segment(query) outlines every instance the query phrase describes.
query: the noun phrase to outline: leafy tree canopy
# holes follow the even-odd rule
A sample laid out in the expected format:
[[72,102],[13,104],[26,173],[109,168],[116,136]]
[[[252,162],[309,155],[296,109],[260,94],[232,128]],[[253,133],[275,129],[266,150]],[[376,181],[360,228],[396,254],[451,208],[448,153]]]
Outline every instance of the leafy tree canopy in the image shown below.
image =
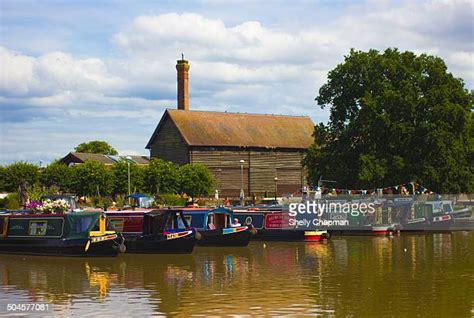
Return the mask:
[[66,192],[70,190],[72,179],[72,169],[67,166],[67,165],[63,163],[58,161],[54,161],[41,171],[41,175],[40,178],[41,184],[47,187],[56,187],[60,190]]
[[472,192],[474,188],[474,128],[472,111],[474,94],[467,91],[462,80],[452,75],[441,58],[424,54],[418,55],[411,52],[400,52],[396,49],[387,49],[383,53],[373,50],[366,52],[351,50],[345,60],[329,73],[327,82],[321,87],[316,100],[320,106],[330,108],[330,119],[328,124],[320,124],[315,127],[315,143],[309,150],[304,162],[308,169],[310,179],[314,182],[322,175],[327,179],[336,180],[341,187],[373,187],[390,186],[409,181],[415,181],[425,185],[437,192],[447,193]]
[[25,162],[15,162],[5,167],[4,174],[4,187],[6,191],[12,192],[17,191],[22,183],[26,183],[26,185],[32,186],[38,183],[39,179],[39,167],[33,164]]
[[75,149],[76,152],[91,153],[97,154],[112,155],[118,155],[118,152],[111,146],[106,142],[104,141],[90,141],[88,142],[82,143],[78,145]]
[[148,166],[145,170],[144,175],[144,179],[145,189],[150,193],[177,193],[179,190],[179,172],[178,174],[179,167],[174,163],[155,158],[152,158],[150,161]]
[[5,183],[6,169],[5,167],[0,165],[0,191],[5,191]]
[[[124,160],[120,160],[113,165],[112,169],[113,181],[113,194],[128,194],[128,163]],[[131,193],[142,192],[144,188],[144,177],[145,169],[133,163],[130,163],[130,183]]]
[[200,196],[207,196],[211,194],[213,190],[213,186],[215,182],[214,178],[210,170],[205,166],[201,164],[187,164],[182,166],[181,166],[179,170],[181,187],[181,192],[187,194],[193,198]]
[[71,186],[73,191],[78,195],[93,196],[107,195],[111,192],[113,181],[112,172],[104,164],[96,161],[86,160],[85,164],[79,164],[72,167],[72,182]]

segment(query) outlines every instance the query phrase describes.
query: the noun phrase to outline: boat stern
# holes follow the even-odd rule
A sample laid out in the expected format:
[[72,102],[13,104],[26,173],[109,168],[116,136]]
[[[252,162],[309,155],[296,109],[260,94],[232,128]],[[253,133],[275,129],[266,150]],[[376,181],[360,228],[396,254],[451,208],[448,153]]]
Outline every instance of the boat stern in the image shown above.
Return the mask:
[[99,219],[99,231],[89,231],[89,239],[86,244],[84,251],[89,255],[94,255],[99,256],[104,255],[116,255],[120,252],[121,253],[125,253],[126,249],[124,242],[124,238],[122,234],[115,231],[106,230],[106,218],[104,214],[102,214]]

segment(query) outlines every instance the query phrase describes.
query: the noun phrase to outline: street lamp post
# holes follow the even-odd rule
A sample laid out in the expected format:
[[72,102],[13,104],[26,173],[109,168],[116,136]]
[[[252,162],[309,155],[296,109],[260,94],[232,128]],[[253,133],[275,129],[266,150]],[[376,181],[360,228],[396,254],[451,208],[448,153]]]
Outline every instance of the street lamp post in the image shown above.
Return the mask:
[[241,181],[240,198],[240,202],[242,206],[244,203],[245,196],[244,191],[243,171],[243,167],[245,162],[244,160],[240,160],[241,176]]
[[133,159],[129,156],[128,156],[124,158],[128,159],[127,160],[128,180],[128,202],[130,206],[131,185],[130,168],[130,160],[132,160]]
[[276,177],[274,178],[275,184],[275,205],[277,201],[277,184],[278,178]]

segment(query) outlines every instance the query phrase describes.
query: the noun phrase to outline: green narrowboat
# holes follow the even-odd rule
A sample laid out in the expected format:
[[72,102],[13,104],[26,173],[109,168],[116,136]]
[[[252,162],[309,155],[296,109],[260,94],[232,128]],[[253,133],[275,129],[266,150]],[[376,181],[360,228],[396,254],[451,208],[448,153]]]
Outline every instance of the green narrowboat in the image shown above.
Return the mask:
[[123,237],[114,231],[106,231],[106,219],[104,214],[100,212],[77,212],[62,214],[0,214],[0,253],[27,255],[78,256],[90,256],[101,257],[116,256],[119,251],[124,251]]

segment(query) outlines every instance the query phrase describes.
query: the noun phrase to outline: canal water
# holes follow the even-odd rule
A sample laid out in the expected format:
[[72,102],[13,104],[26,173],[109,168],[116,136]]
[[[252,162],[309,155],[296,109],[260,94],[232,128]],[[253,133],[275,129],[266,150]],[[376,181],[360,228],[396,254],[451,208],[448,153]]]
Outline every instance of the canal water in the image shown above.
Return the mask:
[[[247,248],[196,248],[192,255],[124,255],[111,259],[97,259],[30,257],[0,255],[0,316],[12,315],[6,309],[8,304],[42,303],[50,305],[45,316],[85,315],[94,316],[172,316],[177,317],[200,316],[289,316],[317,315],[342,317],[381,316],[474,317],[474,232],[459,232],[450,234],[403,235],[392,237],[334,237],[327,243],[277,242],[252,242]],[[28,315],[39,315],[41,311],[36,311]]]

